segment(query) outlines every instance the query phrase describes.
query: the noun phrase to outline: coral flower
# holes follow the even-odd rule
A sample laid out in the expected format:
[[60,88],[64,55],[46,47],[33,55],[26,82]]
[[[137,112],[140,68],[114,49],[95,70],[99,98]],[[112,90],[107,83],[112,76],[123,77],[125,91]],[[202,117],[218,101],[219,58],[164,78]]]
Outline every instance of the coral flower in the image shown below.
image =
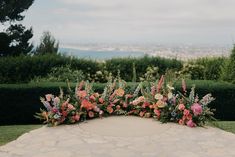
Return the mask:
[[161,89],[163,84],[164,84],[164,76],[163,74],[158,82],[157,89],[158,94],[159,93]]
[[113,111],[113,108],[110,106],[107,107],[107,111],[109,114],[113,113],[114,109]]
[[187,123],[187,126],[191,127],[195,127],[197,125],[191,120],[190,119]]
[[75,110],[75,107],[73,106],[74,105],[68,104],[68,109],[71,110]]
[[104,99],[103,98],[99,98],[99,101],[102,105],[104,103]]
[[186,117],[187,116],[190,114],[190,111],[186,109],[185,109],[183,113]]
[[181,112],[182,111],[185,109],[185,105],[183,104],[179,104],[178,108]]
[[201,114],[202,114],[202,106],[200,104],[196,103],[194,103],[191,107],[191,109],[193,112],[195,116],[197,116]]
[[121,106],[119,105],[117,105],[116,108],[116,110],[120,110]]
[[64,117],[66,117],[68,113],[66,111],[62,111],[63,118]]
[[79,121],[80,119],[80,115],[77,115],[77,113],[74,117],[75,122],[76,121]]
[[184,120],[182,119],[180,119],[178,123],[181,125],[184,125]]
[[93,105],[92,103],[85,99],[83,100],[82,100],[81,104],[81,108],[85,108],[87,110],[92,110],[94,106]]
[[150,106],[150,103],[145,101],[142,106],[142,108],[146,108],[146,107]]
[[159,110],[157,109],[155,109],[154,112],[157,116],[159,118],[161,114]]
[[95,101],[95,99],[96,99],[94,95],[91,95],[90,98],[91,101]]
[[91,119],[92,118],[94,117],[94,112],[90,111],[89,110],[88,115]]
[[125,93],[125,92],[122,88],[118,88],[120,89],[115,90],[115,94],[120,97],[122,97]]
[[87,92],[84,90],[80,91],[77,92],[77,96],[81,98],[85,98],[87,96]]

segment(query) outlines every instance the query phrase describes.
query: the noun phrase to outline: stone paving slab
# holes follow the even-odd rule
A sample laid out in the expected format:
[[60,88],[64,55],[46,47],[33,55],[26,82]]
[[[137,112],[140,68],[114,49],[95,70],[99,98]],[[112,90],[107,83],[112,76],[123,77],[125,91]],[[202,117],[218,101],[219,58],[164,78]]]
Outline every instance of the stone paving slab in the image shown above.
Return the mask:
[[172,123],[162,124],[159,122],[150,119],[128,116],[130,117],[119,116],[121,117],[112,117],[92,120],[87,122],[76,125],[64,125],[56,127],[43,127],[25,134],[21,136],[16,140],[0,147],[0,157],[159,157],[235,157],[235,135],[231,133],[223,131],[219,129],[210,127],[202,128],[191,128]]

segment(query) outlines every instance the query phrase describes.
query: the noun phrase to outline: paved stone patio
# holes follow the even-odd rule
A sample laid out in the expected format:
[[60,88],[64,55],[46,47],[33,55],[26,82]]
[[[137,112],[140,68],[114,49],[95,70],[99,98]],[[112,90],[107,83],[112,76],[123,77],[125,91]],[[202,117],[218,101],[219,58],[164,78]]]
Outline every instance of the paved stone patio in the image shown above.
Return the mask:
[[92,120],[78,125],[72,125],[53,127],[50,128],[45,126],[39,129],[30,132],[23,135],[16,140],[1,147],[0,148],[0,157],[235,157],[235,135],[216,128],[209,127],[203,128],[191,128],[170,123],[165,124],[149,119],[134,117],[122,117],[112,117]]

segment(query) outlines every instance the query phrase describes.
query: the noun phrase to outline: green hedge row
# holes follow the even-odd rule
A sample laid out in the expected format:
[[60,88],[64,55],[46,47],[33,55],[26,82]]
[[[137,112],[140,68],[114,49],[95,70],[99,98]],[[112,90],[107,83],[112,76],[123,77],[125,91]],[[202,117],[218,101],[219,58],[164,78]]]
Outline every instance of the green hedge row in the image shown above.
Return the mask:
[[[33,117],[34,113],[39,111],[39,108],[42,108],[42,105],[39,100],[39,97],[44,95],[48,93],[59,94],[59,86],[66,90],[68,86],[64,83],[42,83],[40,84],[0,84],[0,99],[1,97],[0,104],[0,125],[13,124],[27,124],[38,123],[40,122]],[[189,87],[188,92],[190,89],[192,84],[196,84],[196,92],[201,96],[208,93],[212,93],[216,100],[211,104],[211,108],[215,108],[216,110],[215,117],[222,120],[235,120],[235,85],[230,84],[226,83],[209,81],[187,81],[188,87]],[[95,91],[102,92],[105,84],[94,84]],[[135,89],[137,84],[133,83],[128,83],[128,88],[131,90]],[[180,90],[180,85],[178,84],[176,88]],[[74,88],[76,84],[71,84],[71,87]]]
[[[93,78],[97,71],[112,73],[113,75],[117,75],[119,69],[120,70],[120,74],[123,79],[127,81],[132,81],[133,68],[133,64],[135,62],[137,79],[145,73],[148,66],[157,66],[160,70],[160,74],[164,74],[167,69],[171,69],[180,70],[182,66],[182,62],[175,59],[169,59],[158,57],[150,57],[146,56],[141,58],[118,58],[107,60],[104,62],[92,60],[75,58],[57,55],[53,55],[47,54],[49,55],[30,56],[8,57],[0,57],[0,83],[26,83],[36,77],[44,77],[50,72],[52,68],[70,65],[72,70],[80,70],[84,73],[86,78],[90,80],[95,78]],[[95,81],[101,81],[100,79]]]

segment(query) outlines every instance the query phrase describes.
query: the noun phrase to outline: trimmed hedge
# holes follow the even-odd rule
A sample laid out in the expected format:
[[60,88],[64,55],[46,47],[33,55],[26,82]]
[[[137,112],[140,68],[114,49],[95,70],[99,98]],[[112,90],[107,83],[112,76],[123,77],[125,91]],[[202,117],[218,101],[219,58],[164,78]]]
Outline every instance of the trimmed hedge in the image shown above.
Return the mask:
[[[67,87],[66,83],[41,83],[39,84],[0,84],[0,96],[1,100],[0,107],[0,125],[19,124],[29,124],[38,123],[40,122],[33,117],[33,115],[40,110],[38,109],[43,107],[40,102],[39,97],[49,93],[55,94],[59,94],[59,87],[61,87],[66,91]],[[196,84],[196,91],[200,97],[208,93],[212,93],[212,95],[217,99],[211,104],[210,108],[216,108],[215,117],[221,120],[235,120],[235,85],[227,83],[210,81],[186,81],[189,88],[188,91],[190,91],[192,84]],[[106,84],[94,84],[94,89],[101,93],[105,85]],[[128,83],[129,90],[134,90],[137,85],[136,83]],[[181,87],[178,83],[176,86],[179,91]],[[71,88],[75,88],[75,83],[71,84]]]

